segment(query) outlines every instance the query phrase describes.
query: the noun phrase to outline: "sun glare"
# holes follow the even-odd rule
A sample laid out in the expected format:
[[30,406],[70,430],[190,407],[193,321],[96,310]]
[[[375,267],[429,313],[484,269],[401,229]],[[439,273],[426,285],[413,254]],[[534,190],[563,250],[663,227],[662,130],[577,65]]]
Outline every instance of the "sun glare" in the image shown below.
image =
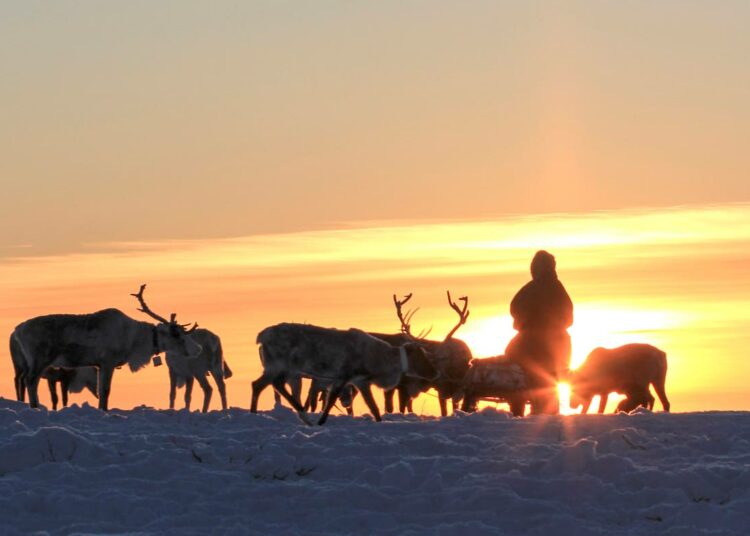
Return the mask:
[[503,353],[508,343],[516,333],[512,326],[512,318],[508,315],[496,316],[481,320],[471,320],[456,336],[468,344],[474,357],[484,358],[499,355]]

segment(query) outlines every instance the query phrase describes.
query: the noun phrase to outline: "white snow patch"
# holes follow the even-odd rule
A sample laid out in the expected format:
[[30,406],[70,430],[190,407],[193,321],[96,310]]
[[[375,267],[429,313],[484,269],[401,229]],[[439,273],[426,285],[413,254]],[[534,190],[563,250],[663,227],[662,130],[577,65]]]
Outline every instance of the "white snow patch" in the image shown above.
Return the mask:
[[331,417],[330,426],[304,427],[291,411],[281,408],[255,415],[240,409],[204,414],[144,408],[104,413],[84,405],[55,412],[29,409],[26,405],[0,399],[0,512],[3,534],[49,533],[230,534],[296,534],[368,533],[379,534],[655,534],[746,534],[750,521],[750,413],[663,414],[639,411],[629,415],[511,418],[507,413],[486,409],[479,413],[446,418],[389,417],[381,424],[366,418]]

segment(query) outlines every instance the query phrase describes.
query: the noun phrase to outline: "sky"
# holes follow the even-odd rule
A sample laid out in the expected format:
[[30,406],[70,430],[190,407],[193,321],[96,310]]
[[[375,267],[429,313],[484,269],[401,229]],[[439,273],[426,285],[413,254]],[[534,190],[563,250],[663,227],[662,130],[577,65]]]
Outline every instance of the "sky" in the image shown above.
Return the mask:
[[[537,247],[556,253],[562,278],[577,305],[573,337],[578,361],[596,344],[645,339],[660,344],[669,354],[677,408],[748,409],[750,400],[741,392],[748,294],[747,246],[750,158],[749,4],[745,2],[215,2],[0,2],[0,294],[0,334],[37,313],[91,311],[112,305],[137,316],[128,294],[146,281],[155,305],[212,328],[224,338],[237,377],[230,381],[230,403],[245,406],[249,399],[248,383],[258,366],[253,337],[261,327],[283,320],[395,330],[390,294],[414,291],[425,326],[449,331],[452,318],[443,297],[446,287],[471,297],[472,321],[460,331],[479,356],[500,353],[511,334],[506,304],[528,277],[528,263]],[[166,371],[151,368],[135,377],[124,371],[114,380],[113,405],[165,404]],[[0,349],[0,395],[11,395],[7,350]]]

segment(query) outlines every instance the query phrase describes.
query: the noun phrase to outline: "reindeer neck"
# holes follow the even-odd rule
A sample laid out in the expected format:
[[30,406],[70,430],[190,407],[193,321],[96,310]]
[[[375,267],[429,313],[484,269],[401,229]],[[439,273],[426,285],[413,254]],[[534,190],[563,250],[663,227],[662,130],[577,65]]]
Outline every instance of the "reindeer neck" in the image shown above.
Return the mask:
[[408,356],[406,350],[404,346],[398,346],[399,352],[401,371],[402,374],[407,374],[409,367],[409,361]]
[[156,326],[147,322],[139,322],[133,343],[132,351],[128,360],[128,364],[131,370],[137,370],[146,365],[153,356],[163,350],[159,346],[160,342],[156,330]]
[[401,355],[401,347],[394,347],[389,351],[387,356],[381,356],[378,373],[373,376],[373,383],[381,388],[387,389],[394,388],[401,380],[404,375],[403,370],[403,359]]

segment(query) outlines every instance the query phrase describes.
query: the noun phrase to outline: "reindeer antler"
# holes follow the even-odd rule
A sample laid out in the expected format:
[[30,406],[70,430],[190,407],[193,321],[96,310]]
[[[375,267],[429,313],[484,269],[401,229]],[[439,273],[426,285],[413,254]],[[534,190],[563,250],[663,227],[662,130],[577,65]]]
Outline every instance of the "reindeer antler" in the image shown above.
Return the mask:
[[460,297],[458,300],[463,302],[463,308],[461,308],[454,302],[453,302],[449,291],[447,291],[448,302],[451,307],[459,316],[459,321],[453,328],[445,338],[445,340],[450,339],[459,328],[461,326],[466,323],[466,321],[470,313],[468,310],[468,297],[466,296]]
[[402,306],[408,302],[412,298],[412,293],[407,294],[403,300],[398,300],[396,294],[393,295],[393,299],[396,309],[397,315],[401,324],[401,332],[413,339],[421,339],[427,336],[433,328],[431,327],[426,330],[422,330],[419,335],[415,337],[411,332],[411,320],[415,314],[420,309],[418,307],[412,310],[408,310],[405,315],[402,310]]
[[409,323],[411,319],[416,312],[416,310],[407,312],[405,317],[402,310],[402,306],[408,302],[412,297],[412,293],[405,296],[403,300],[398,300],[397,296],[394,292],[393,297],[393,301],[396,308],[396,312],[399,320],[401,324],[401,332],[410,336],[412,336],[410,330],[410,325]]
[[136,294],[131,294],[131,296],[135,297],[139,302],[141,306],[138,310],[142,312],[163,323],[176,323],[176,314],[174,313],[171,314],[171,318],[172,319],[168,320],[161,316],[155,313],[148,307],[143,298],[143,294],[147,284],[142,284],[138,293]]

